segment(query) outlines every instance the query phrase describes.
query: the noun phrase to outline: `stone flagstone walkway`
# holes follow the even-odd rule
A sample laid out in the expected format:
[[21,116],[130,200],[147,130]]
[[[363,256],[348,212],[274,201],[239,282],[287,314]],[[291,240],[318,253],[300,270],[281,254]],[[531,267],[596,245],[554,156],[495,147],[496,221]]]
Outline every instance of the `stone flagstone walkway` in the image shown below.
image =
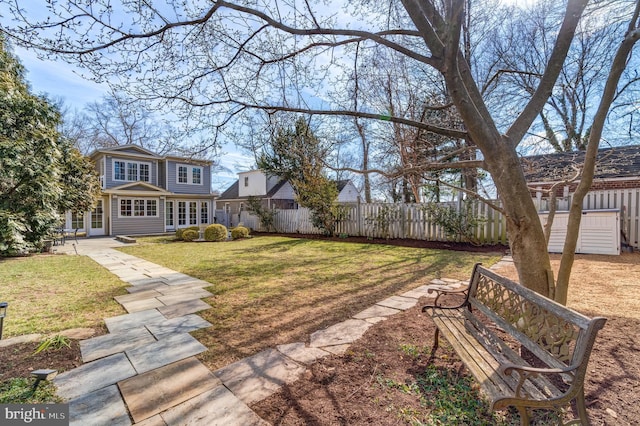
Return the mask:
[[[213,295],[204,289],[212,284],[112,249],[121,244],[110,238],[83,239],[66,252],[87,255],[129,284],[129,294],[115,298],[129,313],[105,319],[109,334],[80,341],[80,346],[84,365],[60,374],[54,379],[59,394],[70,403],[70,424],[86,426],[99,425],[199,425],[246,426],[267,424],[247,406],[268,397],[284,384],[295,381],[305,370],[307,365],[324,356],[344,353],[350,344],[362,336],[369,327],[391,315],[414,306],[420,297],[427,296],[430,286],[422,286],[403,294],[386,299],[343,322],[311,334],[309,344],[297,342],[266,350],[212,372],[194,356],[208,349],[188,333],[212,325],[196,314],[211,307],[201,299]],[[466,284],[456,280],[432,280],[433,285],[455,287]]]

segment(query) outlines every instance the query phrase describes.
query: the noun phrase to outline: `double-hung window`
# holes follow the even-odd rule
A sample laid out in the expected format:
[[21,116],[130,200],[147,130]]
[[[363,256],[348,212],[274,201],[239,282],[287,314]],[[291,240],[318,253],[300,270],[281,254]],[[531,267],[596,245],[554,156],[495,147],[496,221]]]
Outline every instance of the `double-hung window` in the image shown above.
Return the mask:
[[139,166],[139,180],[145,182],[149,182],[150,180],[150,168],[149,164],[145,163],[140,163]]
[[119,181],[125,181],[126,179],[126,162],[122,161],[114,161],[114,180]]
[[133,163],[129,162],[128,164],[127,162],[127,181],[134,181],[138,180],[138,163]]
[[202,185],[203,183],[203,167],[199,166],[191,166],[182,164],[178,164],[176,172],[177,178],[177,183],[181,184]]
[[192,167],[192,183],[200,185],[201,184],[202,168],[200,167]]
[[178,183],[189,183],[188,180],[188,167],[186,166],[178,166]]
[[116,181],[133,182],[137,181],[150,182],[150,163],[141,162],[124,160],[113,160],[113,180]]

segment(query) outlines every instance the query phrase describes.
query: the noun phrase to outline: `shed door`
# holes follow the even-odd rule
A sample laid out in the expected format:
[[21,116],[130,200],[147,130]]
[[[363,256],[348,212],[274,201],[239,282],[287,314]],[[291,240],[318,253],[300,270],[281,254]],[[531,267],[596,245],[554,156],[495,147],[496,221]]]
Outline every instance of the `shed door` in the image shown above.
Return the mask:
[[[620,236],[619,211],[585,211],[582,216],[579,234],[575,253],[588,254],[620,255]],[[553,224],[548,246],[548,251],[554,253],[561,253],[563,249],[568,221],[568,212],[557,212]],[[548,214],[540,214],[542,224],[544,224]]]
[[620,255],[620,238],[619,215],[617,212],[603,212],[591,211],[584,213],[581,221],[579,245],[576,252],[581,253],[595,254]]

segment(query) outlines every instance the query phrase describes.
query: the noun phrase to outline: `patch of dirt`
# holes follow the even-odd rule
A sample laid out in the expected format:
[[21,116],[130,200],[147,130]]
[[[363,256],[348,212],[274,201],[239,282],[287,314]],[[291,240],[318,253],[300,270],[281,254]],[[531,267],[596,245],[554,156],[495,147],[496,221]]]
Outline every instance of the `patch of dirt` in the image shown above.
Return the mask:
[[60,349],[53,349],[47,350],[34,354],[39,345],[39,342],[24,343],[12,345],[0,348],[0,382],[11,378],[30,377],[30,372],[34,370],[43,369],[57,369],[59,373],[76,367],[82,365],[81,355],[78,340],[70,340],[70,347],[64,347]]
[[[342,356],[331,356],[313,363],[302,378],[252,407],[261,417],[275,425],[395,425],[427,420],[422,417],[429,410],[415,393],[393,390],[386,384],[381,384],[379,377],[391,379],[396,383],[415,383],[428,366],[446,369],[452,373],[466,375],[466,370],[457,356],[441,343],[435,357],[427,358],[428,350],[433,343],[433,324],[418,306],[375,325]],[[604,316],[608,318],[606,325],[599,333],[591,357],[585,385],[585,391],[589,417],[593,425],[634,425],[640,418],[640,404],[636,403],[640,373],[640,284],[640,253],[625,253],[620,256],[577,255],[571,279],[569,306],[589,316]],[[507,266],[497,272],[517,280],[515,267]],[[421,356],[407,356],[406,347],[425,348]],[[552,255],[552,264],[556,272],[559,264],[559,255]],[[512,413],[503,413],[506,418],[516,421],[517,417]],[[479,423],[491,424],[491,419],[478,419]]]

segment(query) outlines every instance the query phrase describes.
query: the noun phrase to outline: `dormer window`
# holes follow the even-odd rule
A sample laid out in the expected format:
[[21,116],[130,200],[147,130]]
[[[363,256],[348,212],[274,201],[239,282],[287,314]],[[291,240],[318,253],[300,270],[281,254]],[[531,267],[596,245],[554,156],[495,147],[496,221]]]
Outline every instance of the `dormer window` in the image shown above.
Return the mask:
[[247,187],[249,186],[249,178],[250,177],[246,176],[244,178],[244,186]]
[[203,167],[199,166],[186,165],[182,164],[177,164],[177,183],[182,184],[202,185]]
[[113,180],[118,181],[133,182],[138,181],[149,182],[150,178],[150,164],[142,162],[119,160],[113,160]]

